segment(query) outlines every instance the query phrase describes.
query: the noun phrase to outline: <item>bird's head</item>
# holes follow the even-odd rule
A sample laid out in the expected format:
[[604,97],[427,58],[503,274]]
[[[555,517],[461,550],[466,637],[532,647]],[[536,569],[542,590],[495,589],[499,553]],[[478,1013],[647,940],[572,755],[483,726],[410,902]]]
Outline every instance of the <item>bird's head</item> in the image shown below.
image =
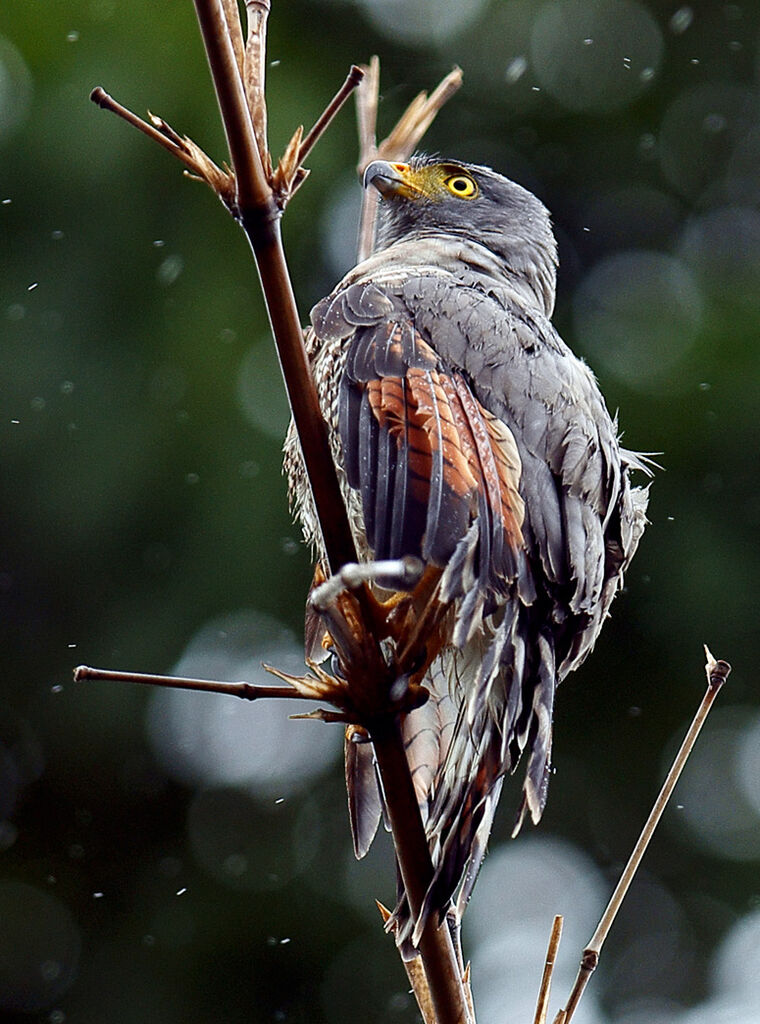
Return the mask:
[[532,193],[487,167],[422,156],[405,163],[376,160],[367,166],[364,176],[364,188],[375,187],[382,197],[379,230],[379,248],[384,248],[402,239],[430,237],[448,237],[476,242],[490,250],[509,277],[521,280],[528,285],[548,314],[553,306],[556,276],[556,244],[547,209]]

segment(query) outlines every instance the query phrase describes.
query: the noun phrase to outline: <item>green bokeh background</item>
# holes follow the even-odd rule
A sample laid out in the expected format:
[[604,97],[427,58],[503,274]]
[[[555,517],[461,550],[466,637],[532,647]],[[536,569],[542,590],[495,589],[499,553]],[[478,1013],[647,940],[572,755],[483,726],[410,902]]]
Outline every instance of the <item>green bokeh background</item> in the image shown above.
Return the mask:
[[[75,664],[170,672],[197,631],[213,618],[250,607],[299,632],[311,565],[288,513],[278,440],[287,418],[253,265],[242,235],[206,187],[186,180],[168,154],[87,100],[97,83],[138,112],[150,107],[221,160],[226,151],[191,3],[5,2],[0,7],[0,505],[0,641],[2,645],[0,879],[51,903],[69,960],[1,1016],[14,1020],[105,1022],[411,1021],[415,1018],[391,944],[345,891],[340,871],[349,844],[339,763],[274,815],[271,802],[225,792],[247,816],[254,870],[265,876],[288,858],[294,830],[320,826],[308,867],[273,889],[236,888],[200,864],[188,840],[188,816],[198,793],[160,766],[146,735],[146,692],[115,685],[72,685]],[[582,83],[569,81],[553,96],[531,61],[517,74],[542,4],[491,0],[451,35],[413,42],[380,30],[359,4],[278,0],[271,15],[269,96],[271,148],[279,153],[297,123],[311,125],[352,64],[378,52],[383,65],[382,129],[388,130],[417,90],[432,87],[457,62],[466,84],[427,134],[426,149],[491,164],[536,191],[552,211],[560,241],[561,272],[556,321],[565,338],[592,363],[630,446],[665,454],[652,488],[651,525],[595,655],[558,696],[554,782],[542,831],[579,845],[613,882],[659,785],[664,760],[702,693],[702,642],[736,666],[720,703],[748,720],[758,705],[760,234],[749,214],[759,203],[758,10],[754,5],[693,4],[687,28],[672,20],[678,5],[652,0],[645,5],[662,38],[661,60],[645,89],[613,109],[572,109]],[[708,958],[731,923],[757,905],[760,850],[740,859],[708,850],[672,811],[648,858],[646,872],[677,899],[687,924],[678,975],[656,981],[653,995],[687,1006],[706,996]],[[331,228],[349,221],[357,142],[349,105],[309,159],[312,175],[286,212],[284,236],[302,317],[352,262],[352,233]],[[616,252],[642,249],[649,272],[635,302],[633,339],[584,334],[584,280]],[[655,294],[660,277],[652,252],[684,260],[695,290],[676,309]],[[355,878],[366,899],[392,900],[392,875],[377,865]],[[602,965],[598,982],[602,1007],[614,1020],[622,999]],[[690,250],[687,236],[720,210],[713,244]],[[707,122],[673,106],[700,87]],[[674,174],[663,144],[670,130],[681,164]],[[512,811],[505,807],[495,835],[506,840]],[[241,374],[254,394],[243,409]],[[634,339],[657,338],[643,354]],[[355,940],[361,957],[343,955]]]

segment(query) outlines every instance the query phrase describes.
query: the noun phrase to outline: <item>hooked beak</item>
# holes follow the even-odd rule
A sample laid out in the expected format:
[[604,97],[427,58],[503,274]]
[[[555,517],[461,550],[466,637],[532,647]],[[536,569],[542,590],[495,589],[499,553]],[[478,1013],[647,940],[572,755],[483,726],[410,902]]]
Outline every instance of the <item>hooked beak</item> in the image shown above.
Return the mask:
[[369,164],[365,170],[363,178],[363,186],[366,190],[371,184],[385,198],[401,197],[415,199],[425,194],[412,180],[413,173],[412,169],[408,164],[400,163],[392,163],[381,160],[375,160]]

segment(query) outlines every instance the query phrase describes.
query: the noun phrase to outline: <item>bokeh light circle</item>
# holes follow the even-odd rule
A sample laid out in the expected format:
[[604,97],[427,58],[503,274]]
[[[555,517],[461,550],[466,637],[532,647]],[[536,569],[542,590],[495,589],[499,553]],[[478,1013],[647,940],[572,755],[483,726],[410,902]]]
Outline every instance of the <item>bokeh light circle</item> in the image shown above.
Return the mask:
[[[746,773],[754,770],[753,762],[742,758],[741,753],[752,736],[757,736],[757,714],[748,708],[733,707],[714,710],[701,738],[691,755],[680,780],[677,798],[681,809],[677,820],[687,826],[701,846],[713,854],[736,861],[760,861],[760,815],[747,797],[747,786],[753,784]],[[682,732],[673,737],[672,746],[681,741]]]
[[694,201],[709,202],[725,202],[724,179],[736,148],[760,122],[760,105],[756,91],[728,82],[703,83],[684,91],[675,98],[663,116],[658,139],[658,151],[662,170],[666,178],[678,192]]
[[570,110],[597,113],[620,109],[634,100],[653,80],[661,62],[663,47],[662,32],[646,8],[633,0],[558,0],[542,7],[536,17],[531,36],[531,62],[538,81],[555,100]]
[[4,37],[0,36],[0,142],[21,126],[27,118],[30,110],[33,91],[33,80],[28,68],[18,50]]
[[575,336],[580,347],[589,354],[592,364],[633,386],[648,389],[665,382],[672,382],[672,369],[690,348],[700,327],[703,305],[699,289],[688,269],[680,260],[656,251],[637,250],[616,253],[602,260],[583,279],[576,291],[573,303],[573,320]]
[[[576,950],[583,947],[604,905],[605,881],[592,861],[569,844],[551,837],[522,836],[518,841],[497,847],[486,858],[464,922],[465,946],[473,950],[473,962],[477,964],[478,1020],[486,1024],[521,1024],[532,1019],[540,971],[553,918],[556,913],[565,915],[565,928],[560,956],[552,983],[561,991],[569,990],[577,965]],[[598,1022],[597,1009],[592,997],[578,1012],[578,1023]]]
[[356,0],[369,21],[387,37],[407,44],[420,45],[440,43],[460,32],[473,22],[485,5],[486,0],[467,0],[466,4],[454,0]]
[[[334,763],[342,744],[341,730],[313,721],[290,721],[289,715],[314,710],[307,701],[260,700],[252,704],[240,699],[213,694],[164,689],[154,692],[148,714],[148,733],[154,752],[167,773],[191,785],[237,785],[264,799],[291,795],[306,788]],[[304,675],[303,648],[292,632],[272,617],[260,612],[243,610],[213,620],[199,631],[176,666],[173,674],[231,681],[243,680],[262,685],[271,685],[277,681],[262,668],[263,661],[292,674]]]
[[79,960],[81,941],[79,929],[65,905],[51,894],[24,883],[15,881],[1,881],[0,889],[0,1010],[30,1013],[40,1011],[50,1006],[74,981]]
[[760,314],[760,213],[755,209],[731,206],[715,209],[691,219],[685,227],[679,245],[679,254],[693,273],[703,295],[730,311],[741,310],[755,315]]

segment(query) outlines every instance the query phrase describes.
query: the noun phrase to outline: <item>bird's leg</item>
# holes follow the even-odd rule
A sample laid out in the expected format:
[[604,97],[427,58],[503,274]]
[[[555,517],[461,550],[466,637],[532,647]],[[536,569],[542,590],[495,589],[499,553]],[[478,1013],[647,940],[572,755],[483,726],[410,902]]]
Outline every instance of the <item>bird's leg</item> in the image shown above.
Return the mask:
[[366,583],[373,583],[386,589],[403,592],[411,592],[423,576],[424,566],[421,560],[410,556],[399,559],[371,561],[360,563],[347,563],[337,573],[314,588],[309,599],[313,607],[320,612],[325,612],[341,593],[358,589]]

